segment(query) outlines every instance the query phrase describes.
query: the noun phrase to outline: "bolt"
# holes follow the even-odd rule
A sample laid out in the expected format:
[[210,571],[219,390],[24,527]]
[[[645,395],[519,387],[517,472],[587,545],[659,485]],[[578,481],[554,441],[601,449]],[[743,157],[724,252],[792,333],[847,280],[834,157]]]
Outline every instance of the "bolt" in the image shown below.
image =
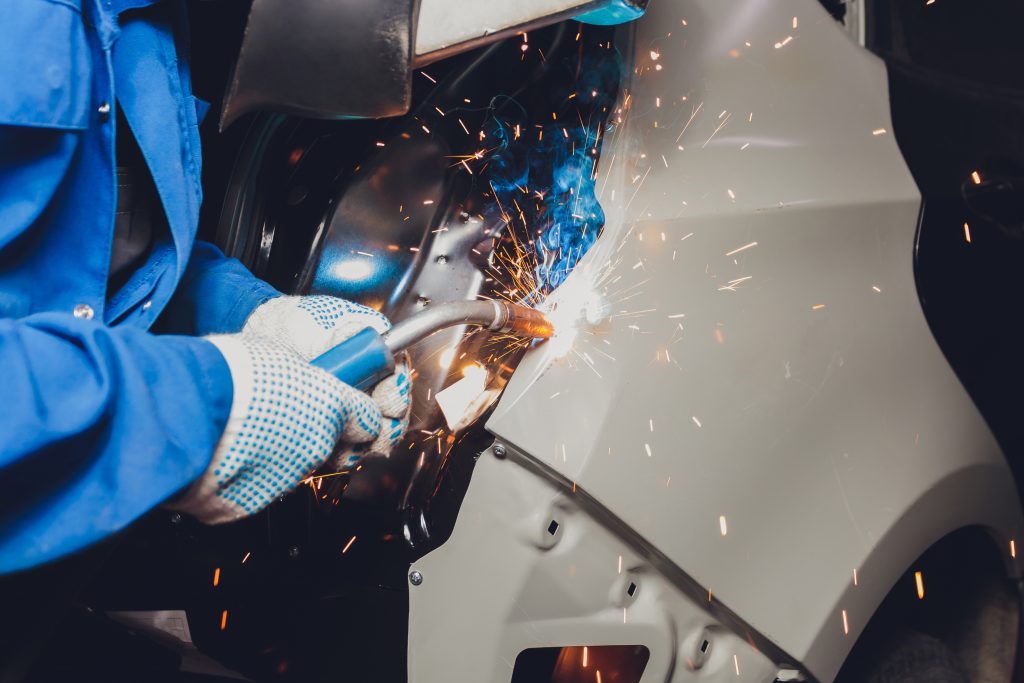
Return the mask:
[[493,447],[493,452],[496,458],[502,459],[506,457],[507,453],[506,449],[502,444],[498,444]]
[[429,297],[423,295],[419,295],[416,300],[417,305],[424,307],[428,305],[430,301]]
[[442,265],[443,265],[447,264],[448,260],[448,256],[446,255],[438,255],[435,260],[437,264]]
[[422,584],[423,580],[423,576],[421,572],[417,570],[413,570],[409,575],[409,579],[410,583],[414,586],[418,586]]
[[287,552],[289,557],[293,559],[298,557],[300,552],[298,546],[291,546]]
[[175,512],[170,516],[170,520],[172,524],[178,524],[182,522],[182,517],[180,513]]

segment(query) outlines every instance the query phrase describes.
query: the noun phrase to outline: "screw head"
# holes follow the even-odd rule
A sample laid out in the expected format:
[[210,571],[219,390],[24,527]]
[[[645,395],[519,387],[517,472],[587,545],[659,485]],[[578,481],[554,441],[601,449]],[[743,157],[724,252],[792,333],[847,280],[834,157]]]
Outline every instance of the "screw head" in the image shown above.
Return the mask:
[[437,256],[435,260],[437,264],[442,265],[444,265],[448,263],[448,256],[443,254],[438,256]]
[[417,570],[413,570],[409,575],[409,579],[410,583],[414,586],[418,586],[422,584],[423,580],[423,576],[421,572]]
[[506,448],[500,444],[496,444],[493,448],[493,452],[496,458],[505,458],[507,454]]

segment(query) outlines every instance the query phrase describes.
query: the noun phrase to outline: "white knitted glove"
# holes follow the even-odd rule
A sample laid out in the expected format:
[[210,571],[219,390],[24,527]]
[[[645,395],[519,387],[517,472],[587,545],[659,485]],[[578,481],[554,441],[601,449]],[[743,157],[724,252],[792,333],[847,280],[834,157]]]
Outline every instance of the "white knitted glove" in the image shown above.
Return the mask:
[[351,443],[370,443],[379,437],[382,424],[381,411],[369,396],[343,383],[325,371],[310,364],[279,343],[251,335],[236,334],[206,337],[221,351],[228,365],[235,389],[229,419],[206,472],[170,507],[191,514],[206,523],[222,523],[255,513],[298,485],[306,476],[329,458],[340,438]]
[[[306,360],[311,360],[369,327],[382,334],[392,326],[385,316],[370,308],[337,297],[314,295],[310,296],[283,296],[269,300],[255,309],[246,322],[242,332],[276,340]],[[411,379],[407,356],[403,353],[396,361],[395,373],[377,383],[370,393],[379,408],[384,419],[379,437],[372,443],[346,443],[331,462],[332,467],[339,469],[353,466],[367,451],[388,454],[402,437],[408,425],[411,405]]]

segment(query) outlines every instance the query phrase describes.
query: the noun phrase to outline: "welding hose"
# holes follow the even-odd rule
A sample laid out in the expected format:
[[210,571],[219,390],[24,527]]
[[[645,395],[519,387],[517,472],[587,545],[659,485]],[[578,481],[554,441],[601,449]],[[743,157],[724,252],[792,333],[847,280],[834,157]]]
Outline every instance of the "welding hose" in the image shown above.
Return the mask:
[[395,367],[395,356],[419,341],[442,329],[460,325],[472,325],[526,339],[551,337],[554,329],[544,315],[532,308],[512,303],[491,300],[487,301],[458,301],[437,304],[395,325],[388,331],[382,334],[367,328],[313,360],[312,364],[329,372],[346,384],[365,390],[393,372]]

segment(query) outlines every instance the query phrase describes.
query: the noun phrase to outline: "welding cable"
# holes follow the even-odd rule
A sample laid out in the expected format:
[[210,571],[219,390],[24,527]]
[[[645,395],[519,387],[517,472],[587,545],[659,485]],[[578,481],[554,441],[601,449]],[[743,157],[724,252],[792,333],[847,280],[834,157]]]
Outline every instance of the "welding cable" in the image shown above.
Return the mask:
[[395,356],[419,341],[442,329],[460,325],[470,325],[527,339],[552,337],[554,331],[553,326],[543,314],[534,309],[514,303],[490,300],[486,301],[457,301],[437,304],[399,323],[381,335],[369,327],[313,360],[312,364],[326,370],[345,383],[363,389],[373,386],[378,380],[394,371]]

